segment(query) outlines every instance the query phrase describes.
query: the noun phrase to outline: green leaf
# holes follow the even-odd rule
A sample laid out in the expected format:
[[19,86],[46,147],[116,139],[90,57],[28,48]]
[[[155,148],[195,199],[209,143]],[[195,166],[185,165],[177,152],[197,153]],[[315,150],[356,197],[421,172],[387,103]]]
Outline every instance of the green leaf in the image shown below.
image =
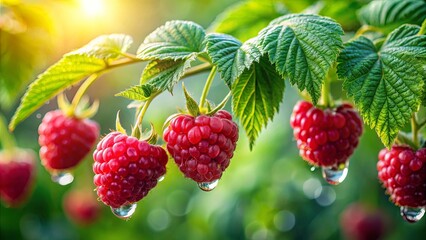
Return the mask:
[[180,79],[184,75],[185,71],[191,66],[191,62],[196,58],[191,56],[188,60],[154,60],[149,63],[144,70],[141,77],[141,84],[148,83],[154,87],[162,91],[167,90],[172,91],[174,86]]
[[377,49],[373,42],[363,36],[346,44],[338,59],[338,76],[344,80],[343,87],[350,97],[352,97],[364,120],[370,127],[374,128],[384,144],[388,147],[392,144],[398,133],[410,119],[413,112],[418,110],[421,100],[423,89],[425,72],[424,65],[426,57],[426,35],[417,35],[419,27],[412,25],[404,25],[390,33],[380,49]]
[[138,59],[147,60],[183,60],[195,55],[198,53],[203,51],[205,47],[204,44],[205,32],[203,28],[197,24],[189,21],[169,21],[147,36],[144,41],[140,46],[137,52]]
[[109,35],[103,35],[96,38],[83,47],[75,51],[69,53],[66,55],[71,55],[84,54],[88,56],[91,56],[102,59],[115,59],[121,56],[128,50],[131,45],[133,41],[131,37],[127,35],[121,34],[113,34]]
[[386,34],[402,24],[407,23],[415,24],[420,25],[426,17],[426,2],[422,0],[377,0],[371,2],[360,10],[358,16],[361,22],[361,23],[381,28]]
[[106,67],[104,60],[84,55],[67,55],[60,60],[55,64],[49,68],[43,73],[39,75],[35,81],[29,85],[28,89],[23,97],[22,96],[21,102],[12,119],[9,127],[12,131],[18,123],[22,121],[35,111],[47,101],[65,89],[77,83],[89,75],[102,70]]
[[270,25],[259,33],[259,45],[262,51],[268,53],[270,62],[275,64],[278,73],[289,78],[291,84],[296,84],[300,91],[307,90],[313,101],[316,105],[321,93],[321,88],[325,77],[335,60],[342,47],[342,41],[340,36],[343,35],[343,31],[338,23],[329,18],[308,14],[292,14],[284,16],[272,21]]
[[278,1],[268,1],[250,0],[237,3],[229,7],[221,14],[217,17],[210,28],[217,32],[229,34],[234,36],[242,41],[244,41],[257,35],[260,30],[268,25],[269,22],[278,17],[288,13],[288,11],[282,3]]
[[250,148],[252,148],[256,139],[263,127],[266,127],[268,121],[272,119],[275,114],[279,109],[279,105],[282,100],[285,86],[284,81],[276,71],[273,65],[269,63],[267,57],[262,57],[259,63],[254,63],[250,69],[245,70],[232,86],[232,96],[233,94],[232,105],[233,111],[240,120],[245,130],[250,142]]
[[219,71],[222,79],[224,80],[229,87],[231,87],[233,83],[241,74],[245,70],[251,67],[254,62],[258,62],[261,55],[261,53],[255,44],[256,44],[256,39],[250,39],[243,44],[232,36],[224,34],[209,34],[206,38],[207,51],[211,59],[213,64],[217,65]]
[[149,84],[146,84],[142,85],[134,86],[119,93],[115,94],[115,96],[119,96],[127,98],[131,100],[144,101],[148,100],[157,90]]

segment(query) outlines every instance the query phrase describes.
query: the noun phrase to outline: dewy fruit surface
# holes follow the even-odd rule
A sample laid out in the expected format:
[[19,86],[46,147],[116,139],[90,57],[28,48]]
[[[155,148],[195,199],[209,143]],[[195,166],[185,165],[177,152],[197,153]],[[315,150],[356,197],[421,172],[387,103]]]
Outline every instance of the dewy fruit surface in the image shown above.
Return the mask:
[[426,206],[426,148],[423,148],[416,151],[407,146],[393,146],[390,150],[386,149],[382,149],[378,155],[379,160],[377,164],[378,176],[382,184],[385,188],[391,199],[397,206],[422,207]]
[[301,156],[312,165],[324,167],[333,166],[340,164],[345,163],[352,154],[357,145],[363,130],[362,121],[350,104],[344,104],[332,109],[321,109],[314,106],[309,102],[304,101],[300,101],[294,107],[290,122],[291,126],[294,131],[294,136],[297,141],[297,145]]
[[63,112],[59,110],[47,112],[41,123],[38,130],[39,136],[39,143],[41,147],[40,152],[40,157],[44,166],[50,170],[61,170],[71,168],[77,165],[90,151],[99,135],[99,125],[94,121],[87,119],[81,119],[65,116]]
[[238,138],[238,126],[232,120],[232,116],[227,111],[221,110],[212,116],[202,115],[195,117],[188,115],[179,115],[173,119],[165,130],[163,135],[166,142],[168,150],[181,171],[186,177],[190,178],[199,183],[204,182],[210,182],[221,178],[222,174],[229,165],[235,149]]
[[114,208],[117,208],[125,204],[130,204],[138,201],[147,195],[150,190],[156,186],[158,179],[166,174],[166,166],[168,159],[167,154],[164,149],[159,146],[151,145],[145,141],[141,141],[134,137],[128,136],[119,132],[111,132],[99,142],[93,155],[95,162],[93,166],[93,170],[95,174],[94,182],[97,187],[97,194],[104,203]]
[[15,150],[12,152],[0,152],[0,196],[3,201],[8,205],[13,207],[18,205],[25,201],[31,189],[34,179],[36,170],[35,167],[35,154],[30,150]]

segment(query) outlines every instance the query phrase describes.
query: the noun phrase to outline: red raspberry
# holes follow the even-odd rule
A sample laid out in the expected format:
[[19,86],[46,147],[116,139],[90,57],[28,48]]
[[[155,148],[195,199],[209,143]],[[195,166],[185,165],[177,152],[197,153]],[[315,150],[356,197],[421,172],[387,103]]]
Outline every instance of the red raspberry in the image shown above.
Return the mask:
[[35,155],[32,150],[13,150],[12,152],[8,151],[9,152],[4,151],[0,152],[0,197],[6,204],[10,206],[15,207],[23,203],[29,194],[32,185],[34,180],[36,170],[35,167]]
[[344,104],[334,109],[326,109],[322,110],[313,106],[310,102],[301,101],[294,107],[290,122],[293,129],[300,155],[312,165],[325,167],[336,166],[342,163],[346,163],[347,159],[351,156],[358,143],[358,141],[363,129],[361,120],[358,114],[353,110],[352,106],[348,104]]
[[40,153],[40,157],[44,166],[50,170],[64,170],[76,166],[90,151],[99,135],[99,127],[97,123],[88,119],[80,119],[73,117],[66,117],[63,112],[59,110],[47,112],[41,123],[38,130],[39,136],[39,143],[41,146]]
[[391,199],[396,205],[401,206],[413,207],[413,208],[426,206],[426,148],[423,148],[416,151],[407,146],[393,146],[391,150],[385,149],[381,150],[378,156],[379,160],[377,164],[378,175],[379,179],[385,188]]
[[182,172],[188,177],[199,183],[205,183],[214,181],[220,179],[223,172],[228,167],[234,152],[238,138],[238,126],[232,120],[231,114],[223,110],[221,110],[212,116],[202,115],[195,117],[188,115],[180,115],[174,118],[164,132],[164,139],[167,143],[167,148]]
[[96,199],[94,193],[89,190],[72,190],[65,195],[63,199],[63,208],[66,214],[70,219],[78,224],[84,225],[88,225],[95,222],[99,218],[101,211],[100,205]]
[[388,231],[389,223],[387,219],[389,219],[383,212],[377,209],[373,210],[369,210],[363,205],[359,203],[354,203],[348,207],[344,210],[340,217],[340,224],[346,239],[363,240],[372,240],[383,239]]
[[95,162],[93,166],[93,170],[96,175],[94,177],[94,182],[97,187],[97,193],[99,197],[105,204],[115,208],[136,202],[145,197],[150,190],[155,187],[158,181],[166,172],[166,166],[168,159],[167,154],[164,149],[159,146],[151,145],[145,141],[141,141],[134,137],[128,136],[119,132],[111,132],[99,142],[96,149],[93,154]]

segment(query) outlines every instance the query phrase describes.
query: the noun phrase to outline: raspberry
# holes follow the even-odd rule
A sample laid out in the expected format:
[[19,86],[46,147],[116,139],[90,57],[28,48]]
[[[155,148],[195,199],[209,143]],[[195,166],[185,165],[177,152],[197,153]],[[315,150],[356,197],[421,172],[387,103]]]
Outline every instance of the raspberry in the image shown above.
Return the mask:
[[386,219],[389,219],[384,213],[377,209],[370,211],[363,205],[359,203],[354,203],[348,207],[344,210],[340,217],[340,224],[346,239],[363,240],[370,240],[383,239],[388,231],[389,223]]
[[40,153],[40,157],[44,166],[50,170],[64,170],[76,166],[90,151],[99,135],[99,127],[97,123],[88,119],[80,119],[73,117],[66,117],[63,112],[59,110],[55,110],[47,113],[43,119],[38,129],[39,137],[39,143],[41,146]]
[[222,109],[212,116],[202,115],[196,117],[188,115],[180,115],[172,119],[169,126],[164,130],[164,139],[167,143],[167,149],[171,155],[181,171],[186,177],[190,178],[199,183],[205,183],[214,181],[220,179],[223,172],[228,167],[234,152],[238,138],[238,126],[232,120],[231,114]]
[[65,195],[63,199],[63,207],[65,212],[69,219],[70,219],[78,224],[84,225],[88,225],[95,222],[99,218],[101,211],[100,205],[96,199],[93,192],[89,190],[72,190]]
[[310,102],[301,101],[294,107],[290,122],[293,129],[300,155],[312,165],[326,167],[335,166],[346,163],[347,159],[351,156],[358,143],[359,138],[363,131],[362,122],[358,114],[353,110],[352,106],[348,104],[344,104],[332,109],[326,109],[322,110],[313,106]]
[[385,149],[381,150],[378,156],[379,160],[377,164],[378,175],[379,179],[389,195],[392,202],[399,206],[416,207],[422,207],[426,206],[426,148],[423,148],[416,151],[407,146],[393,146],[391,150]]
[[6,204],[10,206],[15,207],[23,203],[29,194],[32,185],[34,180],[36,170],[35,167],[35,155],[32,150],[16,150],[16,149],[12,152],[8,152],[4,151],[0,152],[0,197]]
[[99,142],[96,149],[93,154],[95,162],[93,166],[93,170],[96,175],[94,177],[94,182],[97,187],[97,193],[99,197],[105,204],[115,208],[136,202],[145,197],[150,190],[156,186],[158,179],[166,173],[166,166],[168,159],[167,154],[163,148],[150,144],[145,141],[141,141],[134,137],[128,136],[119,132],[111,132]]

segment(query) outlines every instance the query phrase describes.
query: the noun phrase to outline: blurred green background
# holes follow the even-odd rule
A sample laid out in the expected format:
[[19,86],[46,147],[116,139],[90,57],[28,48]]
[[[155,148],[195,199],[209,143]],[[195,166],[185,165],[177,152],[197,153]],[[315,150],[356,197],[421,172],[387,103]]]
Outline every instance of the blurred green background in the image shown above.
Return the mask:
[[[413,225],[403,221],[399,214],[399,209],[391,203],[378,182],[376,169],[377,155],[383,146],[373,131],[366,127],[359,146],[351,158],[348,178],[338,186],[330,186],[322,179],[320,170],[311,171],[310,166],[298,156],[298,152],[289,123],[292,107],[300,98],[298,92],[287,83],[284,99],[279,112],[267,128],[263,130],[252,151],[248,150],[248,142],[242,130],[234,158],[214,191],[202,192],[190,179],[184,179],[171,159],[168,165],[166,178],[139,203],[136,212],[129,221],[123,221],[113,216],[109,208],[103,205],[101,217],[90,226],[81,226],[67,218],[62,207],[62,198],[70,189],[83,188],[93,189],[91,166],[93,161],[90,155],[74,170],[76,180],[68,186],[61,186],[52,182],[47,171],[38,163],[36,182],[33,192],[26,204],[19,208],[8,208],[0,205],[0,239],[223,239],[345,239],[339,224],[341,214],[351,203],[360,202],[373,209],[379,209],[388,219],[388,231],[383,239],[421,239],[426,231],[425,219]],[[59,60],[63,54],[80,47],[101,34],[122,33],[131,35],[135,42],[129,52],[135,52],[145,36],[168,20],[179,19],[195,21],[207,29],[217,16],[237,0],[106,0],[93,1],[75,0],[37,0],[30,1],[2,0],[0,7],[1,82],[10,77],[16,80],[13,89],[0,89],[1,111],[9,120],[16,108],[25,86],[48,66]],[[111,71],[90,87],[88,94],[92,99],[99,99],[101,103],[99,111],[94,118],[101,126],[101,134],[105,135],[115,127],[115,114],[120,109],[123,126],[129,129],[135,110],[126,108],[130,101],[112,95],[132,85],[137,84],[145,64],[141,63]],[[291,1],[275,1],[293,12],[299,12],[314,3],[308,10],[331,16],[341,22],[348,35],[359,26],[355,12],[365,1],[315,1],[311,0]],[[164,93],[153,102],[144,120],[145,128],[152,121],[159,132],[166,117],[185,107],[181,87],[176,87],[174,94]],[[52,100],[17,127],[14,133],[20,147],[38,150],[37,128],[46,112],[57,107],[56,100]],[[204,73],[185,79],[186,86],[197,99],[208,74]],[[210,92],[209,99],[218,104],[228,91],[217,75]],[[335,83],[334,94],[341,97],[339,83]],[[66,92],[69,97],[75,92],[74,88]]]

